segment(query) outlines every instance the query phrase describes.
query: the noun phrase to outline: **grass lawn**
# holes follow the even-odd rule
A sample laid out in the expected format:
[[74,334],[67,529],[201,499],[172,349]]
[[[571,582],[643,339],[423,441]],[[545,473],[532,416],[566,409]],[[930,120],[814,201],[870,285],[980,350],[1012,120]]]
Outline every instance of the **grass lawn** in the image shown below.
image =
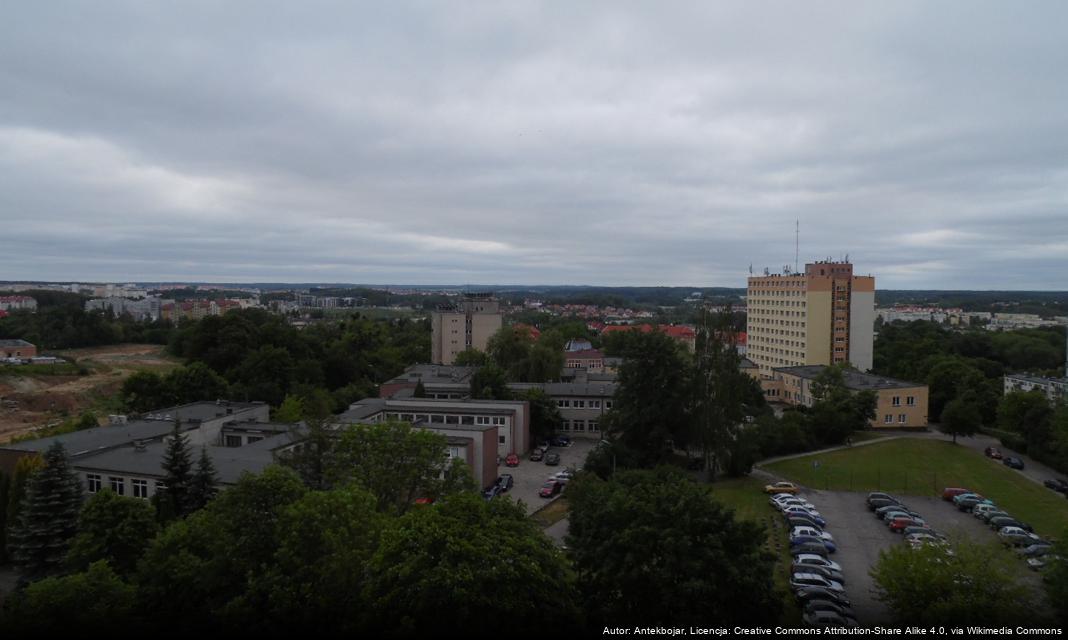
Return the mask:
[[784,610],[779,622],[785,625],[799,626],[801,621],[801,613],[789,587],[789,579],[791,560],[784,521],[777,511],[769,504],[767,495],[762,492],[766,483],[745,476],[744,478],[718,480],[710,485],[712,489],[713,497],[719,502],[734,509],[736,517],[742,520],[754,521],[764,525],[768,535],[765,545],[766,549],[777,557],[779,561],[775,568],[774,585],[783,594]]
[[547,505],[531,514],[530,518],[540,526],[546,528],[554,524],[567,517],[569,510],[569,504],[566,498],[560,497],[551,502]]
[[943,487],[966,487],[992,499],[1015,517],[1031,524],[1040,535],[1061,538],[1068,529],[1068,503],[1063,496],[1049,490],[996,461],[985,458],[981,453],[949,441],[902,438],[874,444],[786,460],[767,465],[766,469],[785,478],[813,488],[848,491],[880,491],[909,495],[940,495]]

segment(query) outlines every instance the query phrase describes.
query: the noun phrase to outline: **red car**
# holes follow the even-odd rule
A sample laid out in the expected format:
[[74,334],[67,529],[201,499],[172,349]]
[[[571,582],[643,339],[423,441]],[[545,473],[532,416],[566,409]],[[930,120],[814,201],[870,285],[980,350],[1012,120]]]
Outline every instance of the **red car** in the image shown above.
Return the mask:
[[543,485],[539,491],[539,496],[545,498],[550,498],[560,493],[563,488],[563,484],[555,480],[549,480]]
[[895,533],[901,533],[906,528],[912,526],[925,526],[925,522],[921,519],[917,518],[901,517],[893,519],[889,525],[890,530]]
[[948,501],[952,501],[954,497],[961,494],[970,493],[971,491],[964,488],[948,487],[943,490],[942,499]]
[[506,466],[511,467],[515,467],[519,466],[519,457],[514,453],[512,453],[507,456],[505,460]]
[[990,458],[1000,460],[1004,457],[997,448],[991,447],[987,447],[984,451],[985,455]]

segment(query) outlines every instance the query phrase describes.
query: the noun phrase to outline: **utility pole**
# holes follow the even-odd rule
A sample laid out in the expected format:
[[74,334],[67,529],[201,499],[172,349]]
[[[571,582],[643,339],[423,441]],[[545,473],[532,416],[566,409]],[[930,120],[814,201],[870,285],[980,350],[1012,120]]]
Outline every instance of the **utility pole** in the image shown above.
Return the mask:
[[795,268],[794,272],[795,274],[799,273],[799,219],[795,219]]

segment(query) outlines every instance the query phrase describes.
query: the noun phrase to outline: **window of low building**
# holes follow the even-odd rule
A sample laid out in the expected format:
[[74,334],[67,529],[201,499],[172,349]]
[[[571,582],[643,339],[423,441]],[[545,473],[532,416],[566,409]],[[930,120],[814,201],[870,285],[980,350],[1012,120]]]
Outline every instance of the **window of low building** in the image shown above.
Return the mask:
[[133,493],[134,498],[148,499],[148,481],[143,479],[132,479],[131,482]]
[[121,496],[125,494],[125,478],[121,477],[109,477],[109,485],[111,490],[116,494]]
[[98,474],[87,474],[86,478],[87,482],[87,489],[88,493],[96,493],[100,491],[102,486],[101,476]]

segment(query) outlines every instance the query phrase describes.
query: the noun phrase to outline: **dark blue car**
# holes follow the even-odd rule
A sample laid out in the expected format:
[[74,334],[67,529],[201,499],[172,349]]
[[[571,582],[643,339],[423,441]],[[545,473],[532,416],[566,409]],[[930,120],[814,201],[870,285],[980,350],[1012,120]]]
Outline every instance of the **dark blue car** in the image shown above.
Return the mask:
[[793,536],[790,540],[791,547],[797,546],[802,544],[811,543],[815,543],[822,544],[827,551],[831,553],[836,553],[836,545],[831,541],[815,536],[803,536]]

